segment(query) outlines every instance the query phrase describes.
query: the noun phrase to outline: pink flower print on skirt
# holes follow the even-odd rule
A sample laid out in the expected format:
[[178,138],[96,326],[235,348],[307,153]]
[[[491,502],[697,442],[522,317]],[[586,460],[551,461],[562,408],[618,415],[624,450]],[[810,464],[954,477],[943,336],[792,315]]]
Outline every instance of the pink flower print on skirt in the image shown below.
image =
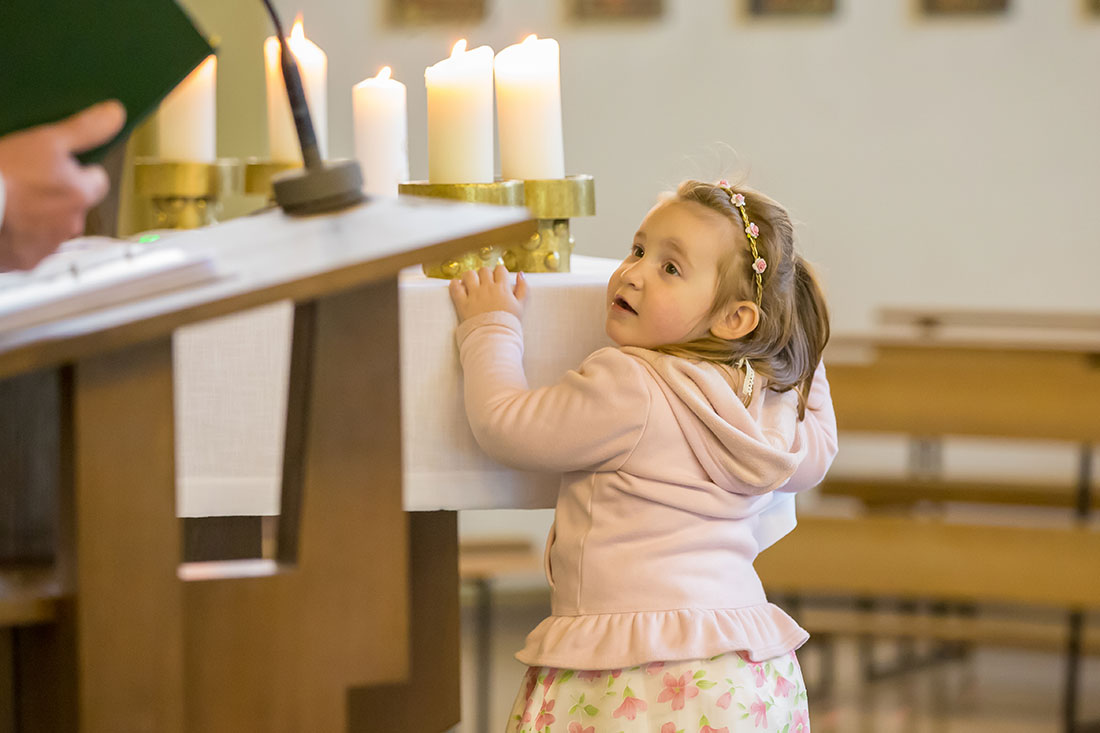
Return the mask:
[[663,680],[665,687],[658,696],[658,702],[671,701],[671,709],[676,710],[684,709],[685,699],[695,698],[699,693],[699,689],[686,673],[678,678],[666,672]]
[[538,667],[529,668],[520,688],[506,727],[510,733],[810,733],[805,687],[795,653],[791,652],[760,663],[753,662],[734,652],[703,660],[654,662],[622,670],[573,670]]

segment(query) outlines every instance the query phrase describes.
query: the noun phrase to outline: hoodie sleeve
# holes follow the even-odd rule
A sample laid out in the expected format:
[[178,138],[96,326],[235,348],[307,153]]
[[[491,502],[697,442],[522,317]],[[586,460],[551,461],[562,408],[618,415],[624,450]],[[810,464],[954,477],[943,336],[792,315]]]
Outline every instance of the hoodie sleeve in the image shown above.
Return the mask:
[[623,464],[640,439],[649,409],[650,394],[642,367],[632,358],[613,348],[601,349],[587,358],[577,370],[568,372],[557,384],[530,390],[522,367],[523,338],[520,320],[510,313],[498,311],[475,316],[461,323],[456,332],[464,378],[464,394],[467,417],[478,444],[491,457],[510,466],[527,470],[565,472],[586,469],[614,470]]
[[798,425],[798,436],[806,448],[806,455],[795,472],[778,491],[796,493],[812,488],[823,480],[838,451],[837,430],[836,420],[824,363],[820,362],[816,370],[807,402],[805,417]]

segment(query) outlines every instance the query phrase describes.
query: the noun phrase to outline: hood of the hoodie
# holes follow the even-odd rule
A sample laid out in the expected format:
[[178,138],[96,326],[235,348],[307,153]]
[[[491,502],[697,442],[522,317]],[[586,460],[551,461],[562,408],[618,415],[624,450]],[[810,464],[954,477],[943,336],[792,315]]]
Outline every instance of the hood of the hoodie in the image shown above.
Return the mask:
[[696,362],[636,347],[625,347],[623,351],[639,358],[655,376],[670,404],[677,421],[691,449],[712,481],[724,490],[738,494],[757,495],[779,488],[789,479],[805,456],[806,449],[803,441],[799,439],[798,394],[793,390],[782,393],[767,390],[759,377],[748,408],[743,404],[728,380],[728,367],[705,362]]

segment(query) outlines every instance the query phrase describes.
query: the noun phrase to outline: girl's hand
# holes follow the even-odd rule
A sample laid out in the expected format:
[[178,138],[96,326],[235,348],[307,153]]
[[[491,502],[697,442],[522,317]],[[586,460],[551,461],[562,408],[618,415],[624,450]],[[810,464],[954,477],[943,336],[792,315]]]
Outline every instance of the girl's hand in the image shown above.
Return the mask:
[[521,319],[527,294],[526,281],[522,272],[518,273],[514,289],[508,285],[508,270],[502,265],[497,265],[491,273],[487,268],[464,272],[459,279],[452,280],[450,284],[450,293],[460,323],[473,316],[492,311],[507,311]]

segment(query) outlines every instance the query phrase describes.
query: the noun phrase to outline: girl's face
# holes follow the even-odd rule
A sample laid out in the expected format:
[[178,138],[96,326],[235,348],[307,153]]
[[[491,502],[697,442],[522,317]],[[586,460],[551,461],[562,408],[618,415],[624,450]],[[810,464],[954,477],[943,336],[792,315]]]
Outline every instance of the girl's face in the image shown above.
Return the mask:
[[673,201],[658,204],[644,218],[634,238],[630,254],[613,274],[608,283],[606,333],[618,345],[648,348],[690,341],[706,335],[719,317],[708,317],[717,289],[719,264],[735,237],[733,225],[724,217],[698,203]]

